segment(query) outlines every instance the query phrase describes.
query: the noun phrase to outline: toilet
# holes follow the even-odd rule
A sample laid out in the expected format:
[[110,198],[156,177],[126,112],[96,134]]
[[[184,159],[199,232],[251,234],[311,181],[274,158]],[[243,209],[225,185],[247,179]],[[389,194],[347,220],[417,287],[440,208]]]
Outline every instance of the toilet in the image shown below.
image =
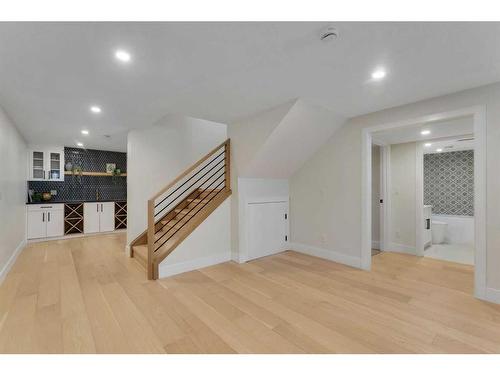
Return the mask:
[[448,224],[444,222],[438,221],[432,221],[432,243],[435,244],[440,244],[444,242],[445,240],[447,229]]

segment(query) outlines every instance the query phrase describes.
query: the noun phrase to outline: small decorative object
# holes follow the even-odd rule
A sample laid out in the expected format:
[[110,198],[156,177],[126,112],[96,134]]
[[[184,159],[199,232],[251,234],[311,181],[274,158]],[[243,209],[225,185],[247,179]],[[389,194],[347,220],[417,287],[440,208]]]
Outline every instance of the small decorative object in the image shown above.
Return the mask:
[[82,171],[82,168],[79,166],[73,166],[73,171],[72,169],[73,177],[78,174],[78,180],[81,184]]
[[106,172],[110,174],[114,174],[113,173],[116,168],[116,164],[114,163],[107,163],[106,166]]
[[115,168],[112,173],[112,177],[113,183],[117,184],[116,183],[116,177],[119,177],[121,174],[121,169],[117,168]]
[[33,196],[33,202],[40,202],[42,199],[42,194],[40,193],[34,193]]
[[52,197],[51,193],[49,192],[46,192],[42,193],[42,200],[45,201],[50,201]]
[[68,171],[72,171],[73,169],[73,164],[71,162],[67,162],[65,165],[65,170]]

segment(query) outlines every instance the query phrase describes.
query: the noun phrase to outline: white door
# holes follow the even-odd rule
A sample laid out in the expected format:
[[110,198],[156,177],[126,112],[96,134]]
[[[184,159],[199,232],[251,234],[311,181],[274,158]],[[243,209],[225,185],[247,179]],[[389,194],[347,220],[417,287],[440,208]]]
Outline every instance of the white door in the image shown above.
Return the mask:
[[48,210],[46,213],[47,235],[47,237],[56,237],[64,235],[64,210],[58,210]]
[[42,210],[38,211],[33,211],[27,210],[27,238],[30,239],[42,238],[46,237],[46,212]]
[[114,211],[115,206],[114,202],[105,202],[101,203],[98,203],[100,208],[100,231],[105,232],[114,231],[115,228]]
[[288,206],[287,202],[267,202],[265,203],[252,203],[248,204],[248,229],[247,233],[248,253],[249,259],[253,259],[266,256],[280,252],[285,250],[287,237],[287,224]]
[[96,203],[92,202],[93,203],[84,203],[84,233],[95,233],[99,232],[100,224],[100,203]]

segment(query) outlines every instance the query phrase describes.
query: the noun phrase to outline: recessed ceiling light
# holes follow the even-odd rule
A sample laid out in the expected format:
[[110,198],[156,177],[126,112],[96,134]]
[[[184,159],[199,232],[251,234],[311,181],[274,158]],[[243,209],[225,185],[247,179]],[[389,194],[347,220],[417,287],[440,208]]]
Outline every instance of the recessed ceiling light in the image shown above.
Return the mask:
[[436,152],[440,152],[444,151],[440,148],[436,149]]
[[131,54],[128,52],[124,50],[116,50],[115,53],[115,58],[122,62],[126,62],[124,63],[130,62],[131,58]]
[[102,111],[100,107],[95,105],[94,105],[90,107],[90,111],[94,113],[101,113]]
[[424,145],[425,147],[429,147],[432,146],[432,143],[425,143]]
[[383,79],[386,75],[386,71],[382,69],[378,69],[373,72],[372,72],[371,76],[373,80],[379,80]]
[[79,147],[83,147],[83,143],[82,142],[78,142],[75,144]]
[[419,133],[421,133],[421,135],[428,135],[432,132],[429,130],[423,130]]
[[89,133],[89,131],[87,130],[81,130],[81,134],[86,135],[90,134]]

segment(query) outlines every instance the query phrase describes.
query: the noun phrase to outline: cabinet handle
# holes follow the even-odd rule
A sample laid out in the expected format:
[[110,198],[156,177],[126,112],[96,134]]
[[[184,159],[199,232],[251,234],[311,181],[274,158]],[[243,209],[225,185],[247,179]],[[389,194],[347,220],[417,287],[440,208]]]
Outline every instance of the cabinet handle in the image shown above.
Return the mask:
[[45,180],[46,179],[45,174],[46,173],[44,169],[43,172],[43,177],[44,175],[43,179]]
[[101,212],[103,212],[103,204],[101,204]]
[[99,212],[99,204],[96,204],[96,211]]
[[50,222],[50,212],[48,212],[47,216],[48,214],[48,222]]
[[42,222],[45,222],[45,212],[43,212],[42,215]]

